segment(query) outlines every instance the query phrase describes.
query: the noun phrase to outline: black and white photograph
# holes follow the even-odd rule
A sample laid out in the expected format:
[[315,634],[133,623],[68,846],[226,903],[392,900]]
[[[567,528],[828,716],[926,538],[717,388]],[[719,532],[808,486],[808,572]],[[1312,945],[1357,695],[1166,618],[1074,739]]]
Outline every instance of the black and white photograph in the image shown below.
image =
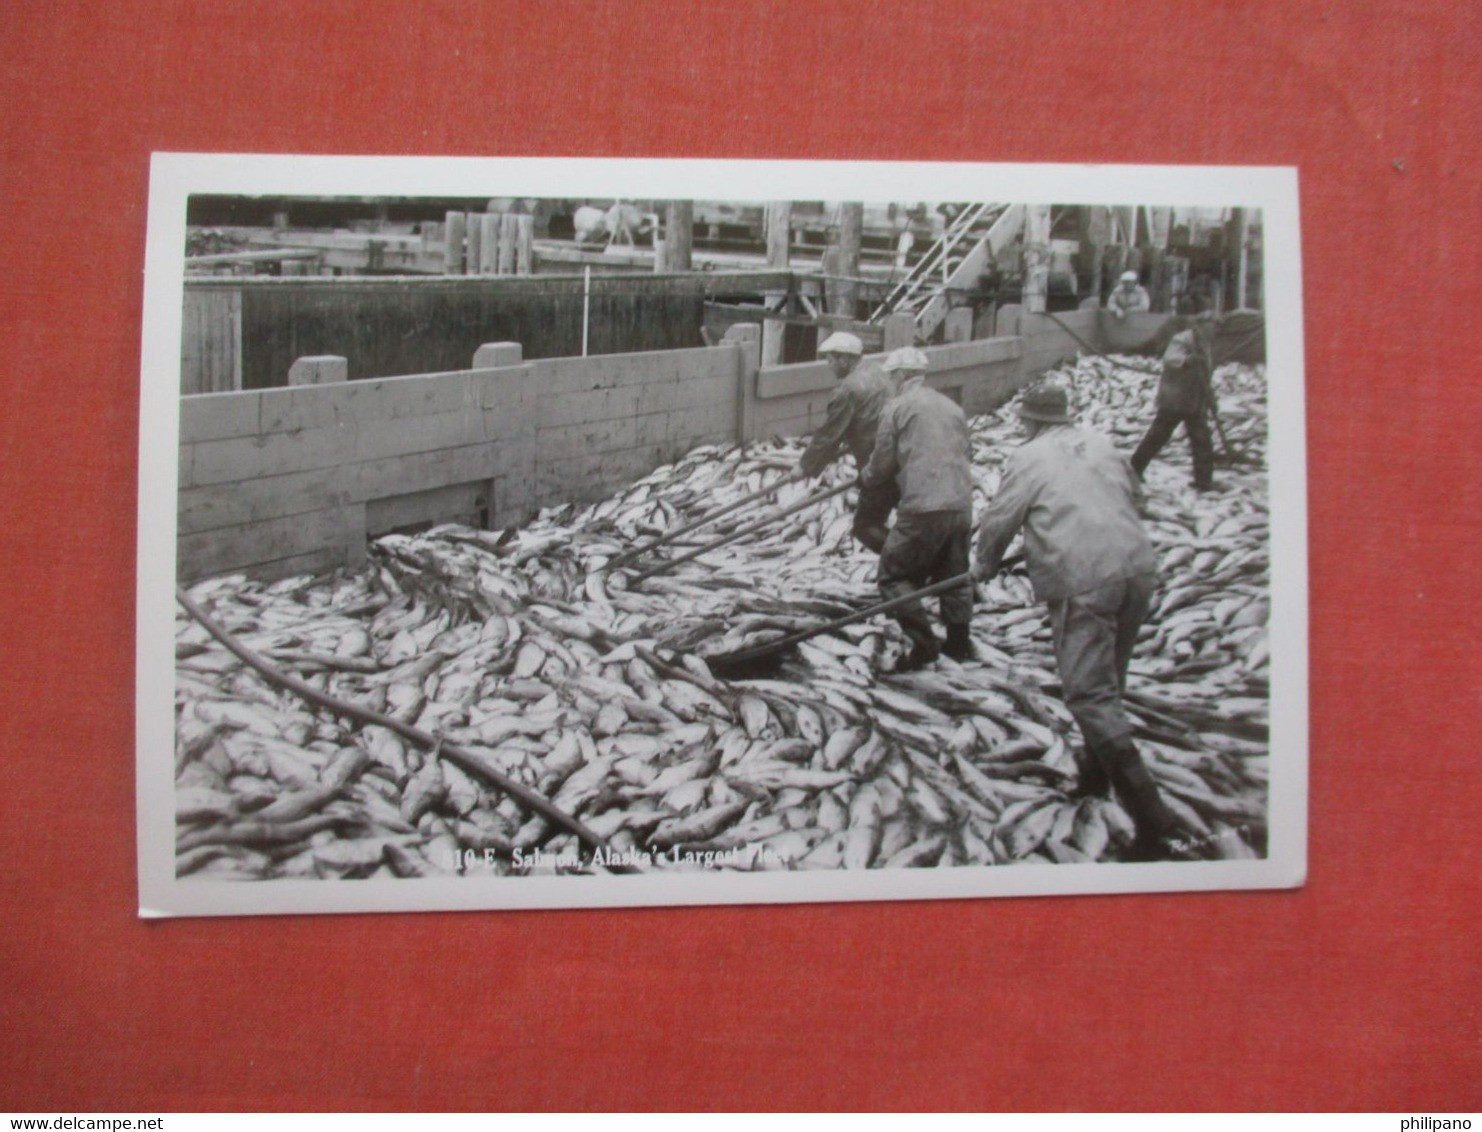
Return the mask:
[[1307,792],[1305,468],[1297,172],[1279,168],[155,155],[151,180],[141,392],[138,738],[141,916],[855,900],[1293,887],[1304,881]]

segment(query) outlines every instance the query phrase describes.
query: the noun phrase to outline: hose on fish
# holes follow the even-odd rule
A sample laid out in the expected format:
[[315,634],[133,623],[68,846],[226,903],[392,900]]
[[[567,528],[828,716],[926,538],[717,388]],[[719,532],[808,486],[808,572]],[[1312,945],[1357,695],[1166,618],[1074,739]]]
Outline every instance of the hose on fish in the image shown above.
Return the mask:
[[[279,669],[243,645],[226,629],[217,623],[178,585],[175,596],[187,613],[224,647],[270,682],[329,712],[364,724],[383,727],[420,746],[437,750],[440,755],[466,772],[508,795],[523,806],[577,837],[583,844],[607,860],[617,856],[607,841],[543,796],[490,766],[475,753],[389,716],[334,697]],[[614,863],[605,867],[611,872],[629,874],[639,872],[635,867]]]

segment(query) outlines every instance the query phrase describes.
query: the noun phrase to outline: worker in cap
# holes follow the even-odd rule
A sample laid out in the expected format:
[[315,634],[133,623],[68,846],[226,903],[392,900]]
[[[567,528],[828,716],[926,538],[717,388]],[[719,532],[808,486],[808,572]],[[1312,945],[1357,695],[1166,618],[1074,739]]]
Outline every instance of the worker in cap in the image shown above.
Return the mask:
[[1176,823],[1135,747],[1121,699],[1133,647],[1148,612],[1156,582],[1157,558],[1139,516],[1141,485],[1124,458],[1105,435],[1072,426],[1065,387],[1041,382],[1023,393],[1018,412],[1028,440],[1009,455],[998,490],[978,526],[973,573],[980,582],[995,575],[1013,538],[1022,530],[1029,574],[1036,597],[1047,603],[1064,699],[1081,732],[1086,750],[1078,755],[1081,795],[1104,796],[1113,787],[1135,825],[1135,840],[1125,853],[1126,859],[1149,860],[1176,856]]
[[[875,364],[861,364],[863,345],[857,335],[836,331],[819,344],[818,353],[827,363],[838,384],[827,405],[824,423],[813,435],[799,462],[799,470],[811,477],[818,476],[847,450],[853,456],[857,470],[863,470],[869,462],[882,410],[892,394],[890,382]],[[893,482],[871,489],[861,487],[853,525],[853,536],[870,550],[878,554],[885,542],[888,518],[899,497]]]
[[[867,490],[893,482],[899,491],[896,519],[881,550],[877,577],[882,597],[888,601],[935,582],[966,574],[970,567],[972,489],[970,438],[963,409],[924,382],[929,362],[922,350],[907,346],[890,354],[884,366],[897,393],[883,411],[871,459],[861,479]],[[940,616],[946,627],[946,644],[940,644],[919,601],[908,602],[894,614],[912,647],[895,671],[914,671],[934,662],[942,652],[961,663],[977,659],[970,635],[972,587],[966,582],[939,597]]]
[[1193,318],[1187,328],[1173,335],[1164,351],[1154,419],[1131,458],[1131,466],[1140,478],[1148,465],[1167,443],[1180,424],[1184,427],[1190,446],[1193,485],[1196,491],[1205,492],[1213,489],[1214,452],[1208,417],[1214,407],[1212,384],[1214,334],[1217,320],[1213,312],[1206,310]]
[[1146,289],[1139,284],[1137,271],[1128,270],[1120,276],[1118,287],[1113,289],[1106,302],[1106,307],[1117,319],[1123,319],[1128,313],[1150,310],[1150,298]]

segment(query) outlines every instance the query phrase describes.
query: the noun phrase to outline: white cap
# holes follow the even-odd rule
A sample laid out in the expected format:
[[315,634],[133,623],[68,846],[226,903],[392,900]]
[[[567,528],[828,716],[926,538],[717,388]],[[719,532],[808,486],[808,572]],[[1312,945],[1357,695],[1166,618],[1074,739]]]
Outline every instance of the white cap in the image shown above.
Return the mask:
[[858,357],[863,355],[863,344],[861,338],[846,332],[834,332],[823,341],[817,348],[817,354],[839,353]]
[[929,360],[923,351],[915,347],[899,347],[887,357],[883,367],[886,372],[903,371],[914,371],[925,372],[929,367]]
[[1138,282],[1138,276],[1137,272],[1130,270],[1123,272],[1119,279],[1123,282]]

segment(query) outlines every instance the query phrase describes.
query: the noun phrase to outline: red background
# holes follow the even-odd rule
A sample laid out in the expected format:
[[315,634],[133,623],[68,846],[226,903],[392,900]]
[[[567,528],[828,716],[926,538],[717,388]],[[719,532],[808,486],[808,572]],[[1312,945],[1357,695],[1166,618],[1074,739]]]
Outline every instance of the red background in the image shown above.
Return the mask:
[[[43,1110],[301,1107],[969,1106],[1026,1108],[1355,1107],[1429,1112],[1482,1108],[1477,607],[1478,456],[1478,9],[1471,4],[649,3],[7,3],[0,46],[0,340],[5,344],[0,509],[6,599],[0,625],[0,1107]],[[1311,535],[1311,863],[1308,886],[1296,892],[749,908],[282,918],[142,923],[135,918],[132,656],[138,365],[148,154],[153,150],[1291,164],[1301,168]]]

